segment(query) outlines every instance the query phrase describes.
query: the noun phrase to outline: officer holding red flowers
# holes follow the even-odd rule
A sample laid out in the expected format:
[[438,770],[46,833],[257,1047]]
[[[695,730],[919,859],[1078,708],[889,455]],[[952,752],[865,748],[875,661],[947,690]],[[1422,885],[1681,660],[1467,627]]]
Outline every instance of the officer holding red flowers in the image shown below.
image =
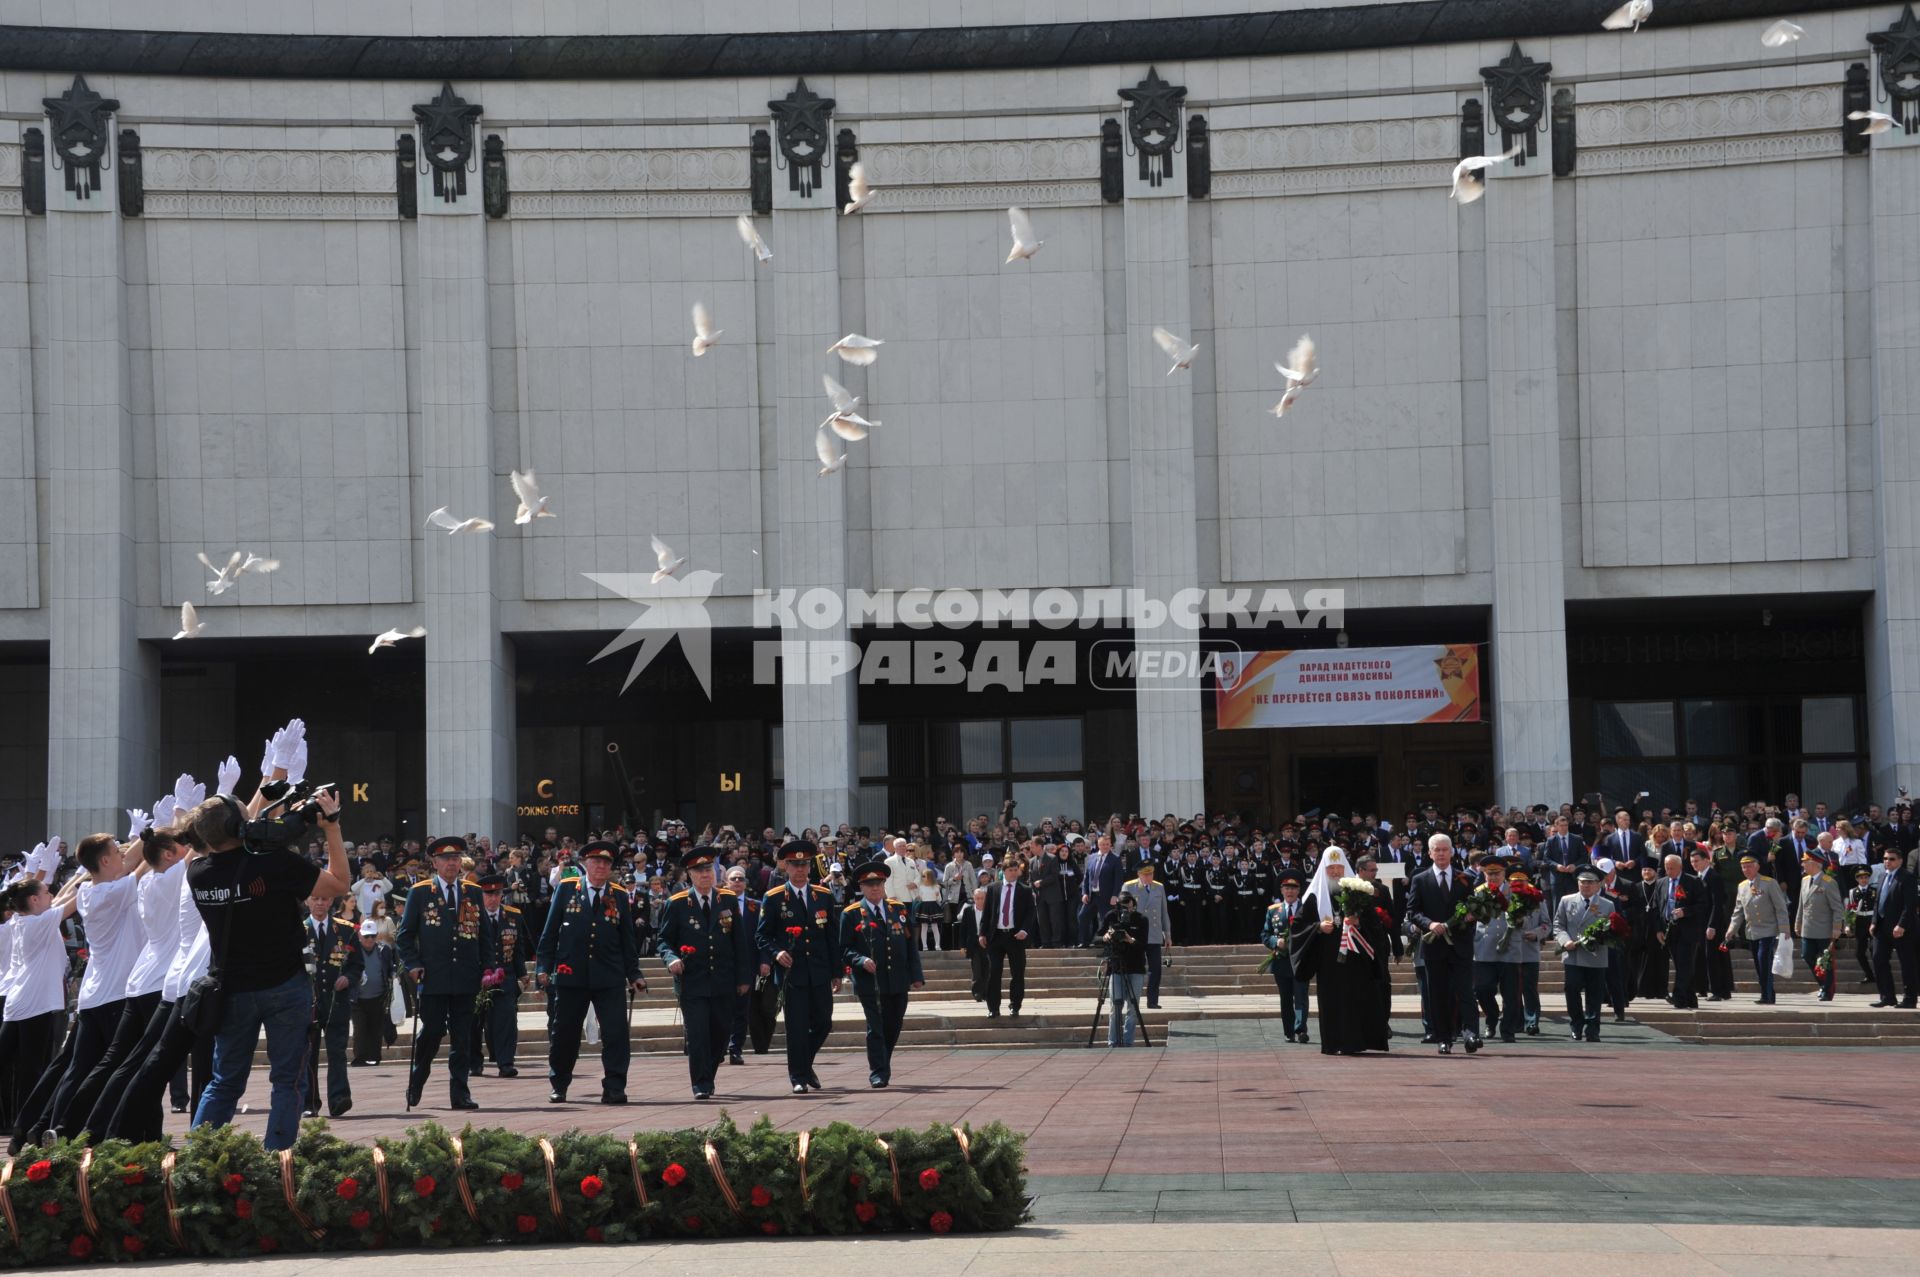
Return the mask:
[[840,926],[845,959],[866,1019],[866,1046],[872,1089],[884,1089],[890,1082],[891,1058],[900,1035],[911,990],[923,988],[924,978],[919,952],[904,903],[885,897],[889,868],[884,860],[871,860],[854,870],[862,899],[843,907]]
[[713,1096],[719,1064],[725,1055],[737,997],[749,989],[754,978],[754,938],[746,933],[735,892],[715,885],[714,854],[710,847],[693,847],[680,858],[688,873],[691,888],[671,895],[658,926],[657,952],[673,978],[684,1019],[689,1071],[694,1099],[702,1101]]
[[549,1053],[550,1103],[565,1103],[578,1056],[587,1008],[593,1007],[601,1029],[603,1070],[602,1103],[622,1106],[632,1048],[624,990],[644,991],[630,897],[624,888],[610,880],[620,851],[610,840],[588,842],[580,854],[585,877],[563,880],[556,891],[536,953],[537,979],[552,1004]]
[[839,939],[839,911],[829,890],[807,880],[815,849],[809,841],[797,840],[782,847],[778,857],[788,880],[769,889],[763,899],[756,943],[763,962],[770,964],[784,992],[786,1045],[789,1079],[794,1095],[823,1088],[813,1062],[832,1028],[832,995],[839,991],[845,963]]

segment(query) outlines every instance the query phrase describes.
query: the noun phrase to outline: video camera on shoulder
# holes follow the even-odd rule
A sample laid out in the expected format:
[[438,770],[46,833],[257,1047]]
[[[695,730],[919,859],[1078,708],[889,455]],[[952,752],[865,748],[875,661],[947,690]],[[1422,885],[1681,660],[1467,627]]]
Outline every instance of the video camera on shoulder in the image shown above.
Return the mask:
[[257,854],[288,849],[320,823],[321,814],[317,799],[322,792],[338,792],[334,782],[304,782],[270,781],[261,786],[270,801],[257,817],[241,826],[240,837],[246,851]]

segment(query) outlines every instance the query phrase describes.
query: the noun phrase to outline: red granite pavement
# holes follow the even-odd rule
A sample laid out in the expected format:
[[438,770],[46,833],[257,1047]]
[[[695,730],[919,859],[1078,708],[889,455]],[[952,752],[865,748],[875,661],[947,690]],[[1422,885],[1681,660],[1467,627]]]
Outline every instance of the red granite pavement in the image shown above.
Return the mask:
[[[721,1069],[719,1101],[692,1103],[681,1058],[636,1056],[624,1109],[585,1103],[549,1106],[540,1063],[528,1059],[518,1079],[476,1078],[477,1114],[450,1111],[443,1072],[429,1082],[426,1107],[404,1114],[399,1065],[351,1070],[356,1108],[334,1128],[349,1139],[391,1134],[418,1120],[501,1125],[528,1131],[618,1131],[700,1125],[726,1109],[743,1125],[766,1113],[785,1129],[845,1120],[876,1128],[1000,1120],[1029,1135],[1029,1169],[1037,1175],[1078,1176],[1333,1172],[1482,1171],[1920,1177],[1920,1106],[1864,1103],[1872,1079],[1910,1078],[1916,1057],[1905,1051],[1727,1048],[1569,1050],[1496,1045],[1474,1057],[1433,1055],[1430,1048],[1354,1058],[1320,1055],[1318,1048],[1179,1050],[902,1051],[890,1090],[871,1091],[859,1052],[823,1053],[820,1070],[828,1090],[801,1098],[789,1095],[780,1056],[749,1056],[746,1066]],[[257,1131],[264,1125],[267,1079],[258,1069],[239,1122]],[[573,1091],[592,1100],[597,1079],[583,1074]]]

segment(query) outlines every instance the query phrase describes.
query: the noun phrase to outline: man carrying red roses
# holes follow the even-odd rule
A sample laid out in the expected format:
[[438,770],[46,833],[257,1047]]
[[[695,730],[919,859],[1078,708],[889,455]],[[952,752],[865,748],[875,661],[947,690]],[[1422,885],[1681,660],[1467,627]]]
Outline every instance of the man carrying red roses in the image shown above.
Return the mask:
[[681,858],[692,887],[671,896],[657,931],[657,952],[673,977],[685,1024],[688,1065],[694,1099],[706,1100],[714,1093],[719,1064],[725,1055],[737,997],[749,989],[753,979],[753,941],[733,924],[738,899],[731,890],[716,888],[712,848],[694,847]]
[[832,1028],[832,995],[839,990],[845,960],[839,934],[839,910],[828,890],[807,880],[815,849],[810,842],[796,841],[785,845],[778,854],[788,881],[770,889],[764,896],[756,939],[762,962],[771,966],[784,992],[789,1080],[795,1095],[823,1087],[813,1063]]
[[619,852],[614,843],[598,839],[581,850],[584,878],[562,881],[548,912],[536,955],[537,977],[553,1004],[549,1051],[550,1103],[565,1103],[577,1061],[587,1010],[591,1005],[602,1029],[602,1104],[625,1105],[631,1045],[625,990],[645,991],[631,900],[623,887],[610,881]]
[[890,868],[885,861],[873,859],[853,871],[863,899],[844,907],[840,921],[842,947],[866,1021],[866,1048],[872,1089],[884,1089],[890,1082],[892,1054],[900,1036],[910,991],[924,986],[922,966],[904,903],[885,897]]

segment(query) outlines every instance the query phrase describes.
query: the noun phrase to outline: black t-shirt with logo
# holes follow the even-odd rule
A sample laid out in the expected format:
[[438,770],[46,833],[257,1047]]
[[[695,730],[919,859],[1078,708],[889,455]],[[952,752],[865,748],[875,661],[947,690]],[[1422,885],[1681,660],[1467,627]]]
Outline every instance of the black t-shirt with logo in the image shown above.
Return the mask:
[[322,870],[290,850],[256,854],[236,849],[196,859],[188,867],[188,887],[208,930],[211,957],[209,973],[220,977],[222,988],[233,993],[270,989],[304,974],[306,899],[311,893]]

